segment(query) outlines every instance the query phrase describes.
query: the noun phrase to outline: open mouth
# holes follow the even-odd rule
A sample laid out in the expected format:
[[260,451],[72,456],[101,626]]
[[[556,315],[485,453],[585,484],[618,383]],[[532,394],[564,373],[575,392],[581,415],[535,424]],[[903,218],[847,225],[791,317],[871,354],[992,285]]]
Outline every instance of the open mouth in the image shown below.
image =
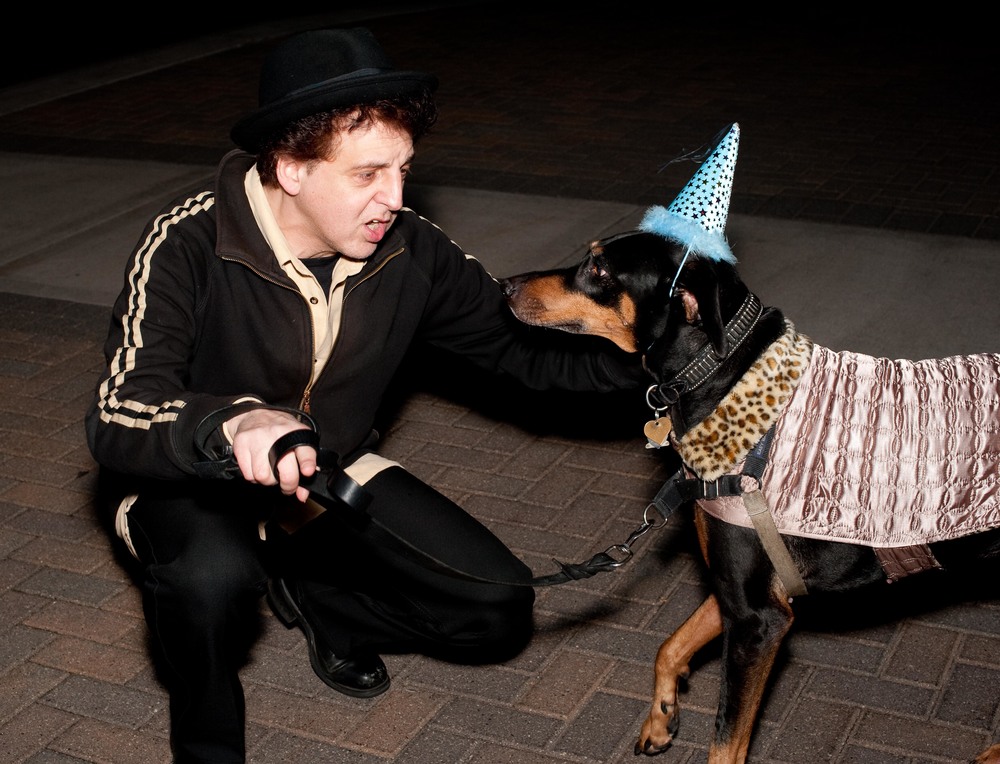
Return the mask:
[[370,239],[375,242],[380,241],[384,236],[388,228],[392,221],[391,217],[389,220],[373,219],[365,223],[365,228],[369,231]]

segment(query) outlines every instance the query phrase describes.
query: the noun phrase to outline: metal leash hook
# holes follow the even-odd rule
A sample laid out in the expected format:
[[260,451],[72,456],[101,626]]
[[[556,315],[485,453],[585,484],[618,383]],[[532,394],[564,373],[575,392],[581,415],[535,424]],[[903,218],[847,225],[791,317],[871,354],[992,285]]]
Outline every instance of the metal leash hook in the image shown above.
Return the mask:
[[538,586],[564,583],[570,580],[579,580],[588,578],[600,572],[619,568],[633,557],[632,545],[649,530],[664,526],[675,511],[683,505],[696,497],[697,493],[696,489],[701,481],[684,479],[684,467],[679,467],[671,477],[667,480],[644,510],[642,524],[632,532],[624,543],[610,546],[603,552],[599,552],[585,562],[574,564],[553,560],[560,570],[557,574],[532,578],[532,584]]
[[[656,528],[662,528],[667,522],[667,518],[654,503],[646,504],[646,508],[642,513],[642,525],[630,533],[624,544],[615,544],[607,548],[605,555],[613,549],[626,555],[623,560],[613,567],[619,567],[632,559],[632,545],[645,533]],[[660,519],[657,521],[649,520],[649,512],[652,508]]]
[[[606,566],[613,569],[620,567],[629,561],[633,556],[632,545],[642,536],[650,530],[661,527],[666,524],[668,517],[654,504],[650,502],[644,510],[642,524],[632,532],[624,543],[610,546],[605,550],[604,555],[612,562],[607,562]],[[654,510],[659,519],[650,521],[650,510]],[[620,556],[615,558],[615,552]]]

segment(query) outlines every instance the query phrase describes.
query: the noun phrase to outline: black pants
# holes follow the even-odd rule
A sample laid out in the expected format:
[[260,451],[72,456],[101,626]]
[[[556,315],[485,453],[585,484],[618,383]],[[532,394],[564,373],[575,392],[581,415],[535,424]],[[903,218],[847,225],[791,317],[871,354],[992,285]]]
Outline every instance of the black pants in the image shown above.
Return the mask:
[[[373,543],[366,532],[331,509],[288,536],[270,526],[266,543],[260,539],[259,525],[266,502],[280,502],[282,497],[259,488],[227,482],[164,487],[141,496],[127,514],[130,537],[142,564],[143,607],[161,674],[170,696],[172,742],[178,762],[243,762],[245,758],[244,700],[238,674],[256,635],[258,603],[270,574],[292,577],[302,582],[302,609],[336,655],[347,656],[361,652],[421,652],[462,662],[500,661],[521,651],[531,636],[532,587],[471,582],[430,570],[388,548]],[[381,524],[450,566],[491,579],[528,582],[532,573],[498,538],[461,508],[402,469],[393,466],[365,485],[373,498],[367,512]]]

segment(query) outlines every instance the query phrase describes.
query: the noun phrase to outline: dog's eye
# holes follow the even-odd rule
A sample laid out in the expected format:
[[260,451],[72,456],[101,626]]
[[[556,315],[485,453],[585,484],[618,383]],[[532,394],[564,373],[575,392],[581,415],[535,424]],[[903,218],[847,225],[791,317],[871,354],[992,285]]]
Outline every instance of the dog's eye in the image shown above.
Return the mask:
[[590,270],[593,278],[600,279],[606,279],[610,277],[610,273],[603,265],[602,259],[596,258],[592,261]]
[[581,265],[578,271],[578,277],[590,284],[608,282],[611,278],[610,272],[604,265],[604,259],[593,252],[590,252]]

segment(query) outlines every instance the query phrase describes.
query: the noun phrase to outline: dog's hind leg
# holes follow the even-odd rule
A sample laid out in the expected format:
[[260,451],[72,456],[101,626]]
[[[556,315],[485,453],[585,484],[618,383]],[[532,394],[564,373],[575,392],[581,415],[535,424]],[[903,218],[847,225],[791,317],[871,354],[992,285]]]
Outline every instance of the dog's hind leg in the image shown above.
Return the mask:
[[724,616],[723,673],[715,738],[709,750],[709,764],[741,764],[746,761],[749,745],[766,685],[780,646],[795,619],[787,597],[779,584],[775,584],[769,589],[769,603],[739,611],[735,617]]
[[679,718],[679,706],[677,696],[678,679],[687,677],[690,673],[689,661],[703,646],[722,633],[722,618],[716,598],[712,594],[698,608],[659,648],[655,662],[653,702],[648,717],[643,723],[639,739],[635,746],[635,753],[656,754],[665,749],[676,734]]

